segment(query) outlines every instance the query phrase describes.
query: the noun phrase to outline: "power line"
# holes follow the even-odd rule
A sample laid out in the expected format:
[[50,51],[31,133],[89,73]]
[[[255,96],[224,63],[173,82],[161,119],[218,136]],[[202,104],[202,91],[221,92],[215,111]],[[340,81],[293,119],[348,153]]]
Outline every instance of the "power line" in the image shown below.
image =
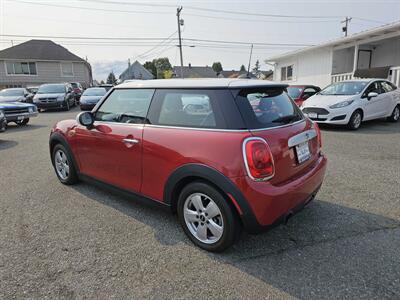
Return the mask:
[[65,8],[80,9],[94,11],[114,12],[127,13],[132,13],[139,14],[137,13],[144,14],[170,14],[169,12],[153,11],[140,11],[124,10],[108,9],[94,8],[77,6],[63,5],[59,4],[47,3],[34,2],[19,0],[5,0],[3,1],[7,1],[15,3],[15,2],[34,5],[39,5],[49,7],[47,6]]
[[[138,56],[138,57],[142,57],[158,48],[159,47],[164,45],[167,41],[171,39],[171,37],[175,35],[178,32],[176,31],[175,31],[164,40],[162,41],[158,44],[154,46],[154,47],[139,55]],[[169,41],[171,42],[174,40]]]
[[[33,38],[56,39],[84,40],[103,40],[126,41],[161,41],[166,39],[165,37],[161,38],[158,37],[154,38],[140,37],[142,38],[134,37],[91,37],[79,36],[81,37],[73,36],[58,36],[36,35],[28,35],[6,34],[0,34],[0,36],[7,37],[18,37]],[[185,41],[202,42],[209,42],[221,44],[227,44],[248,45],[252,44],[256,45],[273,46],[291,46],[296,47],[311,46],[311,44],[298,43],[271,43],[255,42],[247,41],[249,42],[241,41],[234,41],[214,40],[204,39],[186,38]],[[172,39],[177,41],[177,38]]]

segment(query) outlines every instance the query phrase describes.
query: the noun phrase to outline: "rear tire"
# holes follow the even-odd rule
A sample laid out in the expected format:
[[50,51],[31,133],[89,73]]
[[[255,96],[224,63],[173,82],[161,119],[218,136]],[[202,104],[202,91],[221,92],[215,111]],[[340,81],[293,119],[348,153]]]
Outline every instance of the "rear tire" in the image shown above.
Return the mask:
[[54,148],[52,152],[52,160],[55,171],[57,176],[61,183],[66,185],[70,185],[75,184],[78,180],[77,172],[76,172],[71,155],[65,147],[61,144],[57,144]]
[[390,117],[387,118],[388,121],[393,122],[397,122],[400,118],[400,105],[397,105],[394,109]]
[[357,111],[354,111],[350,118],[349,122],[347,125],[347,127],[351,130],[358,130],[361,125],[362,119],[362,112],[359,110],[355,110]]
[[209,184],[200,181],[196,181],[185,186],[179,196],[177,207],[177,212],[179,221],[185,233],[195,245],[205,250],[213,252],[222,252],[233,244],[239,235],[241,227],[237,215],[220,192]]

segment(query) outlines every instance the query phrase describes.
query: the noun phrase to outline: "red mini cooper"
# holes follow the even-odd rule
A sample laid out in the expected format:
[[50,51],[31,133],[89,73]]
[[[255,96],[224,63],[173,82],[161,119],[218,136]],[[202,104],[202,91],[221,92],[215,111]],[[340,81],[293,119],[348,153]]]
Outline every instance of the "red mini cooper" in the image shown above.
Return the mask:
[[55,125],[50,135],[50,150],[52,162],[59,180],[64,184],[74,184],[80,179],[104,185],[138,200],[149,200],[176,212],[185,233],[198,246],[209,251],[222,251],[233,244],[242,227],[249,232],[258,232],[284,222],[314,198],[323,181],[327,161],[321,150],[321,138],[318,126],[305,117],[286,92],[287,85],[265,81],[228,79],[191,80],[172,79],[129,82],[114,87],[95,107],[92,111],[79,114],[76,120],[64,120]]

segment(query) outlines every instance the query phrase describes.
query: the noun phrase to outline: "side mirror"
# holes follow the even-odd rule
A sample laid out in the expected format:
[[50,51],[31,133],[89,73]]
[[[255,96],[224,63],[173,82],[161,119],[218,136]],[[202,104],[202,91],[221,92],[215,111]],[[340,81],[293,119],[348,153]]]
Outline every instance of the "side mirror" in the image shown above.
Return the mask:
[[369,94],[368,92],[367,99],[369,100],[374,97],[377,97],[378,95],[378,93],[374,92],[370,92]]
[[86,127],[90,127],[93,125],[94,121],[94,117],[92,113],[90,112],[81,112],[77,117],[77,122],[81,125]]

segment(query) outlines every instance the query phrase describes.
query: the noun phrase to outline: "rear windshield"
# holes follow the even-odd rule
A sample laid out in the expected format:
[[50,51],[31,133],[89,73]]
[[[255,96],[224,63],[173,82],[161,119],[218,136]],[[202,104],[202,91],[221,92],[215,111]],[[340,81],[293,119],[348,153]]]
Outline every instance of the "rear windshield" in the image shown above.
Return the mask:
[[23,96],[24,94],[24,90],[22,89],[6,89],[1,91],[0,92],[0,96]]
[[287,90],[288,93],[291,98],[294,99],[299,98],[302,92],[303,88],[301,87],[288,87]]
[[236,102],[249,129],[254,129],[269,128],[289,124],[303,119],[303,115],[296,105],[282,88],[252,88],[250,89],[245,89],[241,90],[236,98]]
[[106,94],[106,89],[104,88],[90,88],[84,91],[83,96],[102,96]]

